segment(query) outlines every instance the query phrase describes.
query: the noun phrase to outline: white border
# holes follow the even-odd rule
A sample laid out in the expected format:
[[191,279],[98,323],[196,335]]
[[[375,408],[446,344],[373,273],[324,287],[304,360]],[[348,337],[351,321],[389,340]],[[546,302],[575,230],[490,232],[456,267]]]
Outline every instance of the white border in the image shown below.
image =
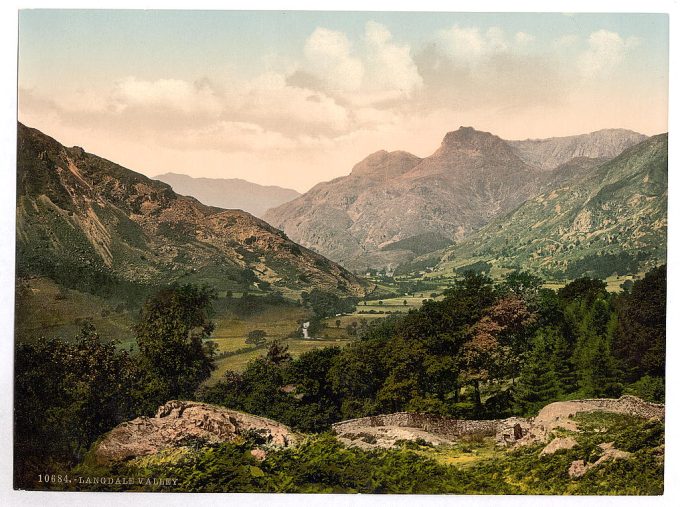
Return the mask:
[[[99,505],[104,506],[131,504],[138,506],[157,505],[172,506],[229,504],[244,506],[313,504],[326,506],[353,505],[405,506],[410,505],[496,505],[525,506],[550,504],[555,505],[680,505],[680,401],[677,387],[680,383],[678,331],[680,327],[675,307],[680,297],[680,270],[676,269],[675,257],[679,251],[675,225],[680,213],[680,204],[669,198],[668,341],[667,360],[667,426],[665,494],[661,497],[487,497],[342,495],[150,494],[16,492],[12,490],[12,379],[13,337],[15,181],[17,10],[23,8],[82,8],[275,10],[406,11],[500,12],[665,12],[670,14],[670,91],[679,89],[678,66],[672,62],[680,62],[678,46],[680,23],[680,0],[613,1],[601,0],[506,1],[500,0],[460,0],[446,4],[435,0],[404,1],[398,0],[382,3],[374,0],[316,1],[303,0],[280,2],[258,0],[222,2],[206,0],[195,0],[191,2],[150,0],[135,1],[125,0],[96,2],[32,1],[2,2],[0,24],[2,75],[0,96],[0,238],[0,398],[0,505],[27,506],[46,504],[53,506]],[[675,136],[671,134],[669,183],[672,196],[677,195],[678,179],[675,169],[679,151]],[[670,104],[669,131],[675,132],[678,125],[678,96],[671,91]]]

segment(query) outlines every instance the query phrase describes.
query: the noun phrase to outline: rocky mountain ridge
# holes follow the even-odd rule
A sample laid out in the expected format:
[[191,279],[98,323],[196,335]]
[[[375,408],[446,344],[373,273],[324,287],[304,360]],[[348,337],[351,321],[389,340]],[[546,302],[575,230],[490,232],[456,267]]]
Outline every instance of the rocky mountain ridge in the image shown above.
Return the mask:
[[97,293],[123,285],[122,293],[129,293],[136,287],[162,285],[174,282],[206,283],[219,289],[254,289],[266,285],[293,297],[301,291],[316,287],[341,294],[363,295],[367,283],[331,261],[292,242],[279,230],[243,211],[222,209],[204,205],[195,199],[176,194],[169,185],[148,178],[76,147],[67,148],[39,131],[18,124],[17,203],[17,271],[19,277],[45,276],[69,287]]
[[585,170],[577,168],[571,176],[561,180],[557,177],[551,189],[531,198],[510,213],[498,217],[460,243],[447,249],[439,269],[446,270],[479,261],[490,262],[498,267],[530,269],[550,275],[571,278],[586,275],[604,277],[614,274],[636,273],[656,262],[663,263],[666,257],[668,180],[668,135],[662,134],[648,139],[628,149],[612,160]]
[[550,171],[562,164],[579,157],[611,159],[633,145],[648,138],[644,135],[627,129],[605,129],[586,134],[563,137],[556,137],[544,139],[529,139],[518,141],[507,141],[520,158],[531,166],[543,171]]
[[428,233],[458,242],[485,225],[494,218],[508,212],[548,188],[595,167],[646,136],[628,131],[601,131],[586,135],[535,141],[506,141],[490,133],[478,131],[471,127],[461,127],[455,131],[447,133],[440,146],[431,156],[421,159],[405,152],[376,152],[357,164],[348,176],[319,184],[303,195],[266,213],[263,217],[299,243],[324,255],[357,272],[373,268],[391,268],[410,261],[423,252],[385,247]]

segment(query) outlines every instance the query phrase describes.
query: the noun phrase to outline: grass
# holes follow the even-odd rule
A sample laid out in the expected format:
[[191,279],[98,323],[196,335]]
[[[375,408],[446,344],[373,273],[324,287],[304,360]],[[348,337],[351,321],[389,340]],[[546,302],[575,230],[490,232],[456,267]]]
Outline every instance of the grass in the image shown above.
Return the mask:
[[[253,444],[248,441],[190,448],[164,450],[154,455],[137,458],[117,469],[91,468],[88,460],[76,470],[76,475],[97,476],[153,477],[170,469],[172,477],[178,477],[181,491],[200,492],[215,491],[246,492],[318,492],[414,493],[572,495],[659,495],[663,493],[663,458],[664,450],[663,423],[620,414],[594,412],[575,415],[580,430],[572,434],[578,443],[576,447],[541,456],[543,443],[507,449],[496,447],[494,438],[469,435],[450,445],[434,446],[422,441],[401,441],[396,449],[363,451],[342,446],[330,435],[307,436],[302,444],[287,450],[270,449],[264,462],[254,462],[248,452]],[[599,444],[613,441],[616,448],[631,453],[625,458],[606,461],[589,469],[582,477],[571,477],[568,472],[573,461],[581,459],[593,465],[602,454]],[[93,489],[107,489],[98,485]]]
[[[216,360],[217,367],[210,378],[206,383],[213,384],[223,376],[226,371],[235,371],[240,372],[244,370],[249,361],[266,354],[266,348],[258,348],[249,351]],[[280,341],[287,346],[289,352],[294,358],[305,352],[319,348],[338,346],[342,347],[352,341],[348,338],[340,339],[306,340],[295,338],[287,338]]]
[[502,452],[496,445],[493,437],[476,438],[463,439],[455,444],[451,445],[431,447],[422,447],[414,451],[420,455],[434,460],[438,463],[445,465],[454,466],[458,468],[470,468],[482,462],[498,458]]
[[[353,315],[364,317],[376,314],[363,314],[358,312],[368,312],[372,311],[379,312],[393,312],[406,313],[412,309],[417,309],[422,306],[423,300],[430,299],[438,300],[443,298],[440,295],[432,299],[430,296],[431,291],[418,292],[415,296],[412,295],[393,298],[388,298],[380,300],[368,300],[365,302],[360,302]],[[406,305],[403,304],[406,300]]]
[[217,360],[215,364],[216,368],[213,372],[211,376],[206,382],[206,384],[214,384],[228,371],[237,371],[239,372],[244,370],[248,362],[264,354],[264,351],[260,349],[254,349],[253,351],[239,354],[225,358]]
[[[357,317],[349,316],[327,319],[327,327],[322,331],[323,339],[315,340],[304,340],[290,337],[297,330],[302,322],[310,318],[309,310],[301,307],[281,306],[269,306],[264,311],[249,317],[239,317],[230,312],[213,317],[216,327],[211,339],[219,346],[218,352],[231,352],[250,347],[245,341],[249,332],[258,329],[267,332],[267,341],[278,340],[289,346],[289,352],[295,357],[312,349],[335,346],[342,346],[350,342],[345,327]],[[216,360],[217,368],[207,383],[213,383],[223,376],[226,371],[243,371],[248,362],[266,353],[266,346]],[[334,322],[339,319],[342,321],[341,328],[336,327]]]
[[[644,277],[644,271],[633,275],[613,275],[606,278],[604,280],[606,284],[606,290],[611,293],[618,293],[623,291],[621,285],[628,280],[632,281]],[[569,282],[565,281],[546,281],[543,285],[543,287],[557,291],[565,286]]]
[[[84,319],[90,319],[102,338],[117,340],[124,349],[134,348],[136,343],[132,329],[137,317],[137,311],[122,308],[105,299],[73,290],[65,290],[51,280],[44,278],[35,278],[27,281],[24,287],[17,293],[16,334],[17,341],[33,341],[41,336],[58,338],[71,341],[78,337]],[[359,320],[354,315],[339,317],[344,322],[341,328],[335,328],[335,319],[328,319],[327,328],[323,330],[324,340],[304,340],[290,338],[302,321],[309,319],[309,310],[293,306],[267,306],[263,311],[248,317],[239,317],[229,311],[216,314],[213,318],[216,327],[211,338],[218,346],[218,352],[231,352],[248,347],[245,341],[249,332],[257,329],[265,331],[269,341],[277,339],[288,345],[290,353],[295,356],[316,348],[345,345],[350,341],[345,328],[352,320]],[[216,382],[227,370],[242,371],[250,360],[266,353],[265,347],[217,360],[215,370],[209,382]]]
[[218,353],[237,350],[248,346],[245,341],[249,332],[255,330],[266,331],[268,340],[277,339],[285,339],[298,329],[301,322],[309,318],[309,311],[300,307],[278,306],[269,306],[263,312],[247,317],[239,317],[230,312],[214,316],[215,328],[211,338],[219,347]]
[[120,347],[127,349],[135,344],[132,328],[136,318],[136,312],[119,307],[110,301],[99,297],[74,290],[60,288],[57,284],[47,278],[34,278],[27,281],[25,286],[17,292],[16,309],[16,341],[32,341],[42,336],[50,338],[55,337],[70,341],[79,335],[82,324],[85,319],[90,319],[102,338],[120,341]]
[[342,339],[332,339],[314,340],[290,339],[285,342],[289,347],[289,352],[295,357],[300,355],[305,352],[319,348],[332,347],[336,346],[341,347],[351,342],[353,340],[346,338]]

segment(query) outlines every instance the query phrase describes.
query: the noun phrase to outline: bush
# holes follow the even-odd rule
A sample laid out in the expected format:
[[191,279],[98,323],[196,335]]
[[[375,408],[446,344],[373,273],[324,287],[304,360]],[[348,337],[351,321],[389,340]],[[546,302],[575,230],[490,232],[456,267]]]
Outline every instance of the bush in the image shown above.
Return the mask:
[[626,388],[625,393],[637,396],[649,402],[664,403],[665,399],[665,382],[663,378],[650,376],[646,375]]

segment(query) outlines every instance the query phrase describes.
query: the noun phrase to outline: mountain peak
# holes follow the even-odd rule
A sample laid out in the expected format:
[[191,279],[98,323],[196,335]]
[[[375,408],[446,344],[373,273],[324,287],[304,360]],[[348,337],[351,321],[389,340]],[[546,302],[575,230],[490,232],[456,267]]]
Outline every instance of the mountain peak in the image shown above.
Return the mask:
[[[432,156],[436,159],[458,160],[460,157],[477,159],[481,158],[488,159],[494,159],[512,165],[516,165],[521,162],[516,156],[510,146],[501,138],[491,133],[477,130],[472,127],[461,126],[458,130],[449,132],[445,135],[439,148]],[[456,166],[461,165],[457,161]]]
[[441,145],[442,150],[466,148],[485,149],[504,144],[504,141],[497,136],[487,132],[477,130],[472,127],[461,126],[458,130],[449,132],[445,136]]
[[378,176],[382,178],[389,178],[396,177],[408,171],[420,162],[421,158],[404,151],[387,152],[386,150],[380,150],[370,155],[355,165],[351,171],[351,175],[356,176]]

